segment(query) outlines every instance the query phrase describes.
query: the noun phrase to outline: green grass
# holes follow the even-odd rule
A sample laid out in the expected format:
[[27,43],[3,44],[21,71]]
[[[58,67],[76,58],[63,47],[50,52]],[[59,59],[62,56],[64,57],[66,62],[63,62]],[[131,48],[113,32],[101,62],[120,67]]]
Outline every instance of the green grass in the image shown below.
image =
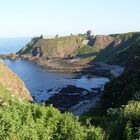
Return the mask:
[[139,40],[140,34],[134,34],[134,33],[130,35],[128,33],[129,39],[127,38],[127,34],[121,35],[119,35],[118,38],[122,38],[121,36],[125,37],[126,38],[122,40],[124,41],[117,46],[112,45],[112,44],[108,46],[98,54],[95,60],[98,61],[100,61],[111,64],[115,64],[124,66],[128,65],[129,62],[132,56],[135,55],[135,51],[138,47],[139,49],[139,45],[138,43],[140,39]]
[[67,37],[63,37],[48,39],[43,40],[48,42],[48,44],[50,44],[55,47],[57,48],[60,47],[64,47],[66,43],[67,45],[72,44],[76,42],[78,43],[76,44],[80,44],[81,42],[81,41],[80,37],[76,36],[65,36]]
[[127,105],[120,106],[120,108],[109,108],[107,111],[107,113],[102,115],[97,112],[99,112],[101,111],[96,109],[89,112],[84,114],[81,118],[82,123],[85,124],[89,123],[88,124],[100,127],[104,130],[108,137],[106,138],[109,140],[120,140],[118,139],[125,140],[134,140],[132,139],[139,140],[140,138],[140,102],[135,100],[134,100],[127,102]]
[[83,58],[78,61],[82,62],[89,63],[95,59],[97,57],[95,56],[90,56]]
[[120,34],[116,35],[116,41],[120,39],[123,42],[117,45],[119,46],[114,46],[114,44],[111,44],[104,49],[99,49],[99,47],[95,46],[91,47],[87,45],[86,45],[82,47],[77,49],[73,54],[73,56],[79,56],[84,58],[83,60],[84,62],[84,60],[88,62],[91,61],[99,61],[111,64],[116,64],[124,66],[128,64],[126,63],[129,63],[130,56],[135,54],[135,50],[139,47],[140,37],[140,32],[130,33],[122,34]]
[[[26,45],[26,47],[22,49],[19,53],[19,54],[23,54],[31,56],[35,53],[36,55],[36,53],[40,53],[42,57],[46,57],[50,58],[55,57],[59,57],[61,53],[63,58],[64,55],[67,57],[72,56],[78,56],[85,59],[82,61],[88,61],[86,62],[93,61],[99,61],[111,64],[115,64],[125,66],[127,65],[129,58],[130,60],[131,54],[135,49],[135,48],[139,46],[138,41],[140,37],[140,33],[138,32],[134,32],[136,33],[117,34],[111,36],[114,36],[114,42],[113,42],[104,49],[100,49],[100,46],[96,46],[94,45],[93,47],[87,46],[89,45],[82,46],[82,41],[85,40],[85,36],[84,35],[74,36],[75,35],[69,36],[56,38],[48,39],[32,39],[32,41]],[[114,46],[114,44],[118,43],[121,42],[118,46]],[[39,48],[38,52],[37,52],[37,48]],[[68,51],[68,52],[66,51],[67,49]],[[66,54],[64,53],[67,52]]]
[[[0,76],[4,76],[2,75],[4,74],[2,70],[0,68]],[[3,63],[0,59],[0,65],[2,68]]]
[[0,105],[2,105],[6,103],[6,104],[10,104],[14,102],[17,102],[19,100],[13,95],[11,95],[13,94],[2,85],[0,83],[0,98],[1,102]]
[[[41,39],[35,38],[37,39],[32,39],[31,42],[30,42],[22,49],[18,52],[20,55],[31,56],[36,56],[37,54],[41,56],[41,57],[45,57],[45,58],[50,56],[53,57],[60,57],[60,54],[65,54],[69,56],[71,52],[76,49],[82,45],[82,39],[83,41],[82,37],[72,35],[72,36],[61,37],[57,38],[45,39]],[[67,52],[66,54],[66,50],[70,50]]]
[[92,55],[92,53],[95,53],[95,56],[97,52],[98,53],[99,52],[99,48],[95,47],[97,46],[91,47],[87,45],[86,45],[82,47],[77,49],[74,53],[74,54],[78,56],[86,55],[89,54],[87,55]]
[[2,70],[1,72],[0,70],[0,76],[4,75],[3,74]]

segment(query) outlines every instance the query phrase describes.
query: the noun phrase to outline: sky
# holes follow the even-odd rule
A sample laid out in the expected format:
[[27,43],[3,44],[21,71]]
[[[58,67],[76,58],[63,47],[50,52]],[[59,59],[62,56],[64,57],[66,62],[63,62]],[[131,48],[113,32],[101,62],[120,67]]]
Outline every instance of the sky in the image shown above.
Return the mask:
[[68,35],[72,33],[74,34],[83,33],[90,29],[96,34],[105,34],[120,33],[136,31],[140,31],[140,0],[0,0],[0,37],[29,37],[38,36],[41,34],[52,36],[57,34],[62,35]]

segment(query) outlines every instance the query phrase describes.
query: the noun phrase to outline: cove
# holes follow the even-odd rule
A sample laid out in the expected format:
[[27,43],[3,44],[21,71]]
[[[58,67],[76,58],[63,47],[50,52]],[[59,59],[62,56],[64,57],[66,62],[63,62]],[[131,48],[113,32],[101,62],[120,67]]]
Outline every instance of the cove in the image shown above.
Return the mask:
[[50,97],[59,92],[59,90],[68,85],[73,85],[77,87],[81,87],[87,89],[87,90],[91,90],[93,88],[103,88],[106,83],[109,82],[109,79],[105,77],[98,77],[88,78],[85,76],[80,77],[82,78],[75,78],[76,74],[66,73],[52,72],[39,66],[35,63],[31,61],[23,60],[10,60],[6,59],[5,61],[4,59],[5,64],[15,73],[22,79],[30,92],[31,96],[34,97],[34,101],[36,102],[40,102],[43,100],[48,100],[49,98]]

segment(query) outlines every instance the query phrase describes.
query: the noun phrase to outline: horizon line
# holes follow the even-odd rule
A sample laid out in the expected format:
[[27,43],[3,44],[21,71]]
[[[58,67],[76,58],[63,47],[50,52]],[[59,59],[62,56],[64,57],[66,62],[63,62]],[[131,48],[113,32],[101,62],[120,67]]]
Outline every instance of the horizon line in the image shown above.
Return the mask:
[[[72,34],[74,33],[66,34],[60,34],[48,35],[43,33],[41,34],[40,32],[40,35],[35,35],[29,36],[31,35],[27,36],[23,35],[24,36],[6,36],[8,37],[4,36],[5,37],[0,36],[0,39],[6,39],[10,38],[8,39],[13,38],[13,39],[16,38],[31,38],[38,37],[42,35],[45,35],[49,37],[56,37],[54,36],[59,35],[59,37],[61,37],[70,36],[71,34],[74,35],[82,34],[86,34],[87,30],[86,32],[83,33],[83,32],[76,33]],[[134,33],[139,33],[140,31],[139,29],[139,31],[137,30],[135,31],[121,32],[106,33],[97,34],[93,34],[96,36],[101,35],[112,35],[121,34]],[[92,29],[91,31],[93,31]]]

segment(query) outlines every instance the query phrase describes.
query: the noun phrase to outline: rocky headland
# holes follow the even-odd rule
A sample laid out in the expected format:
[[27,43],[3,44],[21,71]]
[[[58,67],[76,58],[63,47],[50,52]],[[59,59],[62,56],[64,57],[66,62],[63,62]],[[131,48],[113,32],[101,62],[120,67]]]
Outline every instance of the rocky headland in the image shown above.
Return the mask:
[[[136,33],[116,34],[103,36],[101,35],[95,36],[91,36],[87,38],[86,34],[74,35],[63,37],[58,37],[50,39],[44,38],[42,36],[34,38],[23,48],[15,54],[1,55],[0,57],[5,59],[7,58],[12,60],[17,59],[25,59],[37,62],[39,65],[52,71],[67,72],[77,73],[79,75],[87,75],[89,78],[93,76],[103,76],[112,79],[119,76],[127,69],[129,64],[129,69],[133,69],[133,58],[139,59],[139,56],[135,56],[135,53],[138,47],[138,42],[140,38],[140,32],[134,32]],[[75,110],[75,107],[78,111],[81,105],[86,104],[81,102],[87,101],[86,105],[90,102],[95,103],[94,100],[95,98],[96,100],[100,99],[100,94],[101,92],[99,88],[97,96],[93,91],[83,91],[86,89],[80,89],[77,87],[73,87],[70,85],[63,89],[57,94],[49,99],[46,103],[53,103],[57,107],[62,109],[60,110]],[[77,104],[80,104],[78,109]],[[89,109],[90,103],[87,108]],[[75,92],[71,92],[72,89]],[[82,94],[86,92],[88,94]]]

